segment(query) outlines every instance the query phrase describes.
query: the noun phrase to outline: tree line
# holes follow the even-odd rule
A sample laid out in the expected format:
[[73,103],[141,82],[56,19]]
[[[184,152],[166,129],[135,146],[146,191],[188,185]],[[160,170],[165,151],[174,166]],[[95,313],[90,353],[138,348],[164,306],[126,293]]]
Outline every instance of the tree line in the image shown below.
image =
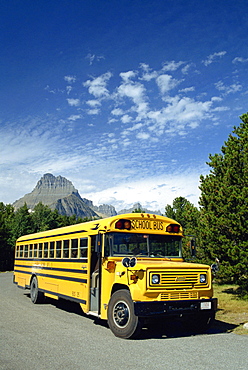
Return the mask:
[[69,216],[59,214],[57,210],[52,210],[47,206],[40,203],[35,206],[33,211],[30,212],[26,204],[15,211],[13,206],[9,204],[6,205],[0,201],[0,271],[13,270],[14,256],[14,248],[16,240],[23,235],[34,233],[51,229],[62,227],[88,221],[91,219],[85,218],[77,218],[75,215]]
[[[238,284],[241,295],[248,297],[248,112],[240,117],[241,123],[235,127],[222,147],[221,152],[210,156],[208,164],[210,171],[208,175],[200,177],[200,186],[201,194],[198,208],[191,203],[186,198],[180,197],[176,198],[171,205],[165,205],[165,215],[181,223],[184,229],[185,238],[183,244],[183,248],[186,259],[190,259],[189,248],[189,242],[193,237],[196,241],[198,253],[194,261],[210,264],[218,260],[219,268],[217,278],[220,283],[229,283]],[[70,217],[60,215],[57,210],[52,211],[50,208],[39,203],[30,214],[26,204],[15,212],[12,206],[0,203],[0,270],[4,271],[13,268],[13,250],[16,239],[22,235],[82,222],[87,220],[78,219],[74,216]]]

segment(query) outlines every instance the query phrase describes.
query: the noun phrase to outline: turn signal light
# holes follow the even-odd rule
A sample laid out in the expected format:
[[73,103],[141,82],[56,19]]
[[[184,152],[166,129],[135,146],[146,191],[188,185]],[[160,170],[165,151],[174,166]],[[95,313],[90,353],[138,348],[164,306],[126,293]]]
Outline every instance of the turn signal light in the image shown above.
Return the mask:
[[116,266],[115,261],[108,261],[107,265],[107,269],[110,270],[114,270],[115,268],[115,264]]
[[131,275],[130,278],[130,280],[134,280],[134,281],[138,280],[138,276],[134,275]]

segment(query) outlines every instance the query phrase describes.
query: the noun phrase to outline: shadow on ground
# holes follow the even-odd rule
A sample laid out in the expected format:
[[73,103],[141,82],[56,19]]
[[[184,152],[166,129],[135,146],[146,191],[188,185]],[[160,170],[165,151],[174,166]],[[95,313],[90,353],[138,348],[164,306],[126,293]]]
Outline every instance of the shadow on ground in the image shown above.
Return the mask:
[[[190,328],[184,320],[180,319],[163,319],[152,322],[145,322],[138,339],[142,340],[154,338],[159,338],[163,339],[168,338],[185,337],[187,336],[203,334],[203,333],[193,333]],[[103,320],[84,314],[79,304],[74,302],[62,299],[56,300],[50,298],[46,298],[43,304],[50,304],[54,306],[58,309],[71,313],[85,317],[93,321],[94,325],[98,325],[104,327],[108,327],[107,321]],[[204,332],[205,335],[210,334],[214,334],[227,333],[232,331],[238,326],[236,325],[227,323],[223,321],[218,320],[214,320],[209,328]],[[27,292],[26,296],[30,298],[30,294]]]

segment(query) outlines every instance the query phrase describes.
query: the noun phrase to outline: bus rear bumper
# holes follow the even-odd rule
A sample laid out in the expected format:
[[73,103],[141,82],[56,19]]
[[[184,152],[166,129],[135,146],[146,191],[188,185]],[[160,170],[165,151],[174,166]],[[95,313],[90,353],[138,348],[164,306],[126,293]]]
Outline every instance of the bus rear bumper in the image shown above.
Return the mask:
[[141,302],[134,302],[134,311],[136,316],[143,317],[168,316],[179,316],[196,313],[214,314],[217,309],[217,298],[213,298],[209,299],[194,300],[166,301]]

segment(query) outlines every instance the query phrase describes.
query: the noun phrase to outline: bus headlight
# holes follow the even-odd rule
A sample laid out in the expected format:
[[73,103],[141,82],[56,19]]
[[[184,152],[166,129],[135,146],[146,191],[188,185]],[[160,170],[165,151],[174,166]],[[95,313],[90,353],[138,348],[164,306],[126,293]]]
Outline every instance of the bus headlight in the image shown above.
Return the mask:
[[154,284],[159,284],[160,282],[160,275],[156,274],[153,274],[152,277],[151,281],[153,285]]
[[200,274],[200,283],[204,284],[205,283],[207,282],[207,278],[206,274]]

